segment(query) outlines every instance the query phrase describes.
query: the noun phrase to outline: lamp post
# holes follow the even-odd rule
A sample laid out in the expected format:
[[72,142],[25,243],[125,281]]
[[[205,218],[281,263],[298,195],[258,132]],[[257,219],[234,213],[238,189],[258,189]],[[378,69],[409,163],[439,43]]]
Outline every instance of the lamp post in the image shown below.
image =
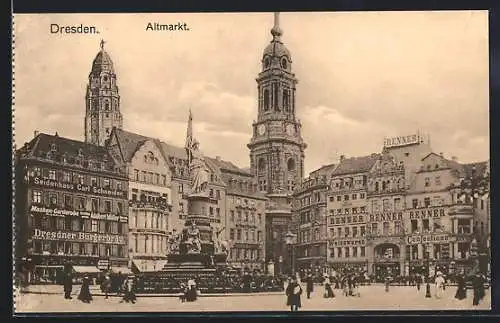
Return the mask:
[[296,242],[296,234],[294,234],[290,231],[288,231],[285,236],[285,242],[288,247],[291,248],[291,264],[292,276],[295,277],[295,263],[294,246]]
[[430,244],[425,247],[427,247],[425,252],[426,260],[427,275],[426,280],[426,292],[425,296],[426,298],[430,298],[431,297],[430,284],[430,254],[429,250],[430,248]]

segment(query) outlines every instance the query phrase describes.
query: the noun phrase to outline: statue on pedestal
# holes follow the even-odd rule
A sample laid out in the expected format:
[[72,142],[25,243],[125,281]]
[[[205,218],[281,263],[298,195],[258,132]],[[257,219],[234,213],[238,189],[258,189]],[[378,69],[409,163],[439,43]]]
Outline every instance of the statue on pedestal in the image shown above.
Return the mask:
[[209,170],[205,161],[203,155],[199,149],[199,142],[193,137],[192,132],[192,115],[190,110],[188,125],[185,148],[187,153],[188,159],[189,168],[191,180],[191,194],[208,194]]
[[197,224],[193,221],[190,226],[186,231],[186,241],[185,241],[187,248],[187,252],[190,253],[201,253],[201,247],[200,232],[196,225]]

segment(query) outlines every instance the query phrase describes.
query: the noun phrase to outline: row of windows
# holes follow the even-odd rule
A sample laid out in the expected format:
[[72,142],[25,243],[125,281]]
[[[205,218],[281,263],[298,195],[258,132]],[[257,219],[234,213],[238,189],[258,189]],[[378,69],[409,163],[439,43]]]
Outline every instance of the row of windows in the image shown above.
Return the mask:
[[32,227],[39,228],[50,231],[60,230],[78,232],[93,232],[113,234],[126,234],[128,231],[128,223],[119,223],[114,221],[87,219],[65,216],[67,217],[54,217],[39,215],[32,215]]
[[[355,180],[351,178],[342,179],[336,180],[331,184],[331,188],[339,190],[348,189],[365,187],[367,183],[367,176],[363,175],[362,179],[357,179]],[[331,176],[332,178],[336,175],[332,174]]]
[[155,192],[144,191],[140,191],[136,189],[132,189],[131,200],[134,202],[138,202],[154,204],[164,204],[168,202],[168,194],[166,193],[162,193],[162,194]]
[[147,229],[145,228],[157,229],[165,231],[168,231],[168,222],[167,215],[159,211],[143,210],[131,209],[129,220],[131,228],[142,228]]
[[[143,182],[145,183],[158,185],[167,186],[167,176],[163,174],[156,173],[144,171],[139,171],[138,169],[134,169],[133,180],[139,182]],[[145,158],[147,158],[146,155]]]
[[382,182],[377,181],[370,185],[370,189],[374,190],[376,192],[382,191],[380,192],[388,191],[396,189],[403,189],[404,187],[404,183],[403,179],[393,182],[389,181],[391,180],[381,181]]
[[299,243],[304,243],[321,240],[321,236],[320,231],[317,227],[313,230],[309,229],[304,231],[300,231],[299,233],[298,240]]
[[31,202],[37,204],[42,204],[48,207],[63,207],[68,210],[87,211],[105,213],[113,213],[119,215],[124,214],[124,203],[114,200],[102,200],[98,198],[89,198],[82,196],[65,193],[50,191],[46,191],[32,190]]
[[251,249],[235,248],[231,248],[229,252],[229,259],[234,260],[260,260],[261,256],[261,250],[259,249]]
[[330,202],[334,202],[336,198],[336,201],[340,201],[344,200],[345,201],[349,201],[350,199],[355,200],[360,199],[364,199],[366,198],[366,194],[364,193],[355,193],[351,194],[345,194],[344,196],[340,195],[334,196],[330,196],[329,199]]
[[121,245],[102,244],[94,243],[85,243],[46,241],[34,241],[33,243],[34,253],[38,254],[57,255],[82,255],[93,256],[108,257],[112,256],[119,257],[126,257],[126,248]]
[[163,236],[153,235],[140,235],[132,234],[131,237],[130,244],[131,252],[138,253],[157,254],[161,254],[166,255],[167,251],[167,238]]
[[383,222],[382,225],[382,230],[380,230],[379,225],[379,223],[371,223],[371,226],[367,226],[367,230],[369,235],[376,236],[383,236],[396,235],[400,235],[404,234],[404,228],[401,222],[402,221],[394,221],[392,228],[389,222]]
[[403,206],[401,198],[395,198],[394,197],[392,205],[391,203],[391,199],[383,199],[382,202],[382,210],[380,204],[380,200],[376,199],[372,200],[372,212],[376,213],[383,212],[401,211],[403,208]]
[[[257,231],[257,236],[255,230],[246,230],[230,228],[230,240],[242,241],[257,242],[262,242],[263,237],[262,232],[261,230]],[[243,237],[242,235],[243,232]]]
[[[361,246],[363,247],[337,247],[336,249],[336,253],[333,248],[331,248],[330,257],[333,258],[337,257],[338,258],[348,258],[365,257],[366,255],[366,251],[365,247]],[[359,248],[359,252],[358,253],[358,248]]]
[[125,187],[125,181],[117,180],[104,177],[98,177],[98,176],[80,173],[37,167],[32,167],[29,172],[29,176],[34,177],[41,177],[47,179],[69,183],[79,184],[105,188],[106,189],[114,189],[119,191],[123,191]]
[[[279,95],[278,83],[274,82],[272,85],[272,90],[273,106],[276,111],[281,111],[279,101],[280,98]],[[290,90],[286,88],[282,90],[281,98],[282,100],[282,105],[285,112],[288,112],[290,108]],[[262,104],[264,112],[270,111],[271,101],[271,91],[266,88],[263,92],[263,100]]]
[[365,230],[365,226],[353,226],[351,227],[344,227],[344,229],[340,228],[330,228],[330,238],[331,238],[338,237],[336,238],[364,237],[366,233]]
[[354,207],[352,208],[347,208],[341,209],[341,208],[334,210],[335,209],[330,209],[329,211],[329,215],[332,216],[336,215],[339,216],[343,215],[352,214],[365,213],[366,211],[366,207]]
[[[432,220],[428,219],[415,219],[411,220],[411,233],[424,232],[422,233],[431,232],[442,231],[444,228],[441,222],[441,218],[433,218]],[[453,224],[450,232],[461,234],[468,234],[472,233],[473,228],[472,227],[472,219],[457,219],[457,223],[456,228]]]
[[[437,186],[441,186],[441,180],[440,176],[436,176],[435,178],[434,176],[434,184]],[[425,179],[424,177],[424,183],[425,187],[430,187],[431,182],[431,178],[430,177],[426,177]]]
[[[258,213],[257,216],[257,222],[256,219],[255,213],[247,211],[244,212],[244,217],[241,210],[237,210],[236,213],[236,223],[244,223],[262,225],[262,214]],[[235,211],[231,209],[230,214],[230,222],[234,223],[235,221]]]

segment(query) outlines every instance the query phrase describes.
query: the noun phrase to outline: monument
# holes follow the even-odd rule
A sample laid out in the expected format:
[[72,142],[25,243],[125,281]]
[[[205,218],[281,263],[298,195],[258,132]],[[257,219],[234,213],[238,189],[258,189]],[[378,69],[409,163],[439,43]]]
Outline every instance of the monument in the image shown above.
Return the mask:
[[183,283],[190,279],[202,280],[214,278],[217,268],[226,264],[227,254],[229,250],[228,243],[220,238],[221,233],[224,229],[218,231],[211,227],[209,217],[207,213],[210,203],[208,187],[210,171],[199,148],[199,142],[192,135],[192,115],[190,110],[185,148],[187,153],[191,183],[187,198],[188,202],[188,213],[183,230],[179,233],[173,230],[169,240],[167,263],[161,272],[157,273],[154,279],[145,279],[145,293],[149,290],[157,292],[166,289],[158,286],[171,286],[172,284]]

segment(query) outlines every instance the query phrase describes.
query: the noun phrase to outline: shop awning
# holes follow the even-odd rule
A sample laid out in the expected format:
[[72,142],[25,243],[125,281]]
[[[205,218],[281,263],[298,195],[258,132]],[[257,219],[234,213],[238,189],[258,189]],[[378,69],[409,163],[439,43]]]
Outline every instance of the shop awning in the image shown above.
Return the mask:
[[35,268],[64,268],[64,266],[62,265],[35,265]]
[[167,262],[166,260],[144,260],[136,259],[132,261],[134,265],[140,272],[151,272],[160,271],[163,269]]
[[111,266],[111,271],[114,273],[119,273],[128,275],[133,273],[132,272],[131,269],[130,269],[127,267]]
[[73,270],[78,273],[99,273],[101,272],[97,267],[93,266],[73,266]]

